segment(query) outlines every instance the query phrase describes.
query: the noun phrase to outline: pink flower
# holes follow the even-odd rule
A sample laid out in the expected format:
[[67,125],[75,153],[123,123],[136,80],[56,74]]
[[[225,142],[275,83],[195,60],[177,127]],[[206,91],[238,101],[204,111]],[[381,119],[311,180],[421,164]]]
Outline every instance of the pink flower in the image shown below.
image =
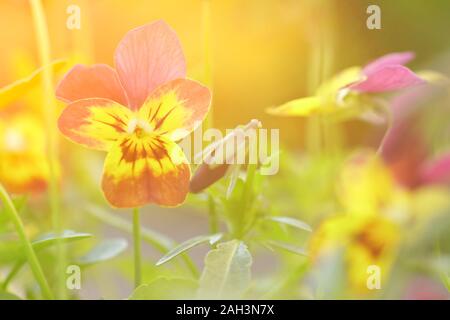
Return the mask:
[[398,182],[407,187],[411,188],[415,188],[427,185],[450,185],[450,150],[436,157],[431,157],[431,150],[425,140],[424,135],[419,125],[417,125],[417,112],[420,107],[420,104],[424,104],[431,94],[428,87],[422,87],[421,90],[408,91],[394,99],[392,103],[394,114],[394,123],[387,136],[381,149],[381,153],[384,159],[391,169]]
[[404,52],[402,53],[392,53],[379,58],[365,66],[362,71],[362,79],[347,86],[348,89],[363,93],[379,93],[397,90],[425,83],[425,80],[422,79],[408,68],[403,65],[414,59],[414,53],[410,52]]

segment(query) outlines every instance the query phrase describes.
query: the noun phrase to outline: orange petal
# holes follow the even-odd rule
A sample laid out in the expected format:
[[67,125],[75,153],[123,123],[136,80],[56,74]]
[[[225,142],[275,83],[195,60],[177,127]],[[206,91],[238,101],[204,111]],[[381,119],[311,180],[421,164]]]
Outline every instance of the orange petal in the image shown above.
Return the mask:
[[209,110],[211,102],[211,95],[209,89],[194,81],[186,79],[177,79],[161,86],[152,93],[139,111],[139,118],[149,121],[154,131],[160,134],[167,136],[174,141],[181,139],[191,132],[202,122]]
[[76,65],[68,72],[59,84],[56,90],[56,96],[60,99],[66,102],[73,102],[77,100],[89,98],[102,98],[115,101],[123,105],[127,105],[127,100],[125,92],[120,82],[117,74],[115,70],[109,66],[104,64],[95,64],[97,65],[90,66]]
[[115,53],[115,65],[122,84],[126,91],[132,108],[137,109],[141,106],[152,91],[160,85],[172,80],[185,77],[186,71],[185,60],[179,40],[175,32],[163,21],[157,21],[137,28],[127,33],[118,46]]
[[139,137],[135,133],[119,140],[109,152],[106,158],[102,183],[102,188],[106,198],[113,207],[126,208],[139,207],[151,203],[166,206],[176,206],[184,202],[189,189],[190,169],[185,156],[180,147],[175,143],[161,136],[149,136]]
[[108,150],[112,147],[116,140],[126,133],[129,120],[133,116],[131,110],[113,101],[104,99],[86,99],[77,101],[68,105],[63,111],[59,119],[58,124],[60,130],[66,137],[75,142],[94,149],[104,150]]

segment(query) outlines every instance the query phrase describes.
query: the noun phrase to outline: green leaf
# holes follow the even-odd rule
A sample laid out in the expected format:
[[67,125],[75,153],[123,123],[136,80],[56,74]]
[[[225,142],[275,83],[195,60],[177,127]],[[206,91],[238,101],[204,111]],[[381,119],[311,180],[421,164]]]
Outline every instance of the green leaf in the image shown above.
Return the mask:
[[20,79],[0,89],[0,109],[5,106],[9,104],[17,99],[39,83],[41,79],[42,72],[47,68],[51,68],[55,71],[60,71],[66,62],[63,60],[56,60],[51,63],[36,70],[32,74],[25,78]]
[[0,290],[0,301],[5,300],[22,300],[21,298],[11,293]]
[[444,274],[441,274],[441,280],[443,284],[449,293],[450,293],[450,277]]
[[109,260],[116,257],[120,254],[125,251],[128,246],[127,240],[121,238],[119,239],[112,239],[106,240],[97,245],[87,253],[81,257],[77,259],[75,263],[81,266],[86,266],[98,263]]
[[64,230],[60,236],[55,233],[51,232],[40,236],[31,242],[35,250],[39,250],[55,245],[59,241],[66,243],[75,241],[92,237],[92,235],[87,233],[80,233],[70,230]]
[[5,264],[16,260],[20,257],[25,256],[21,251],[22,247],[20,243],[16,241],[13,242],[11,241],[7,242],[0,242],[0,264]]
[[207,299],[224,299],[239,298],[249,286],[251,278],[251,271],[252,257],[246,246],[242,241],[237,240],[233,240],[225,243],[218,244],[217,248],[210,251],[207,255],[205,261],[205,266],[200,281],[200,285],[198,293],[199,298]]
[[302,221],[295,218],[289,217],[279,216],[276,216],[272,217],[267,217],[266,220],[268,220],[287,225],[293,227],[310,232],[312,232],[312,228],[306,223]]
[[272,250],[273,250],[274,246],[276,248],[282,249],[291,253],[292,253],[304,256],[308,256],[307,252],[302,248],[298,247],[294,245],[278,241],[273,240],[269,240],[263,243]]
[[235,183],[231,192],[229,196],[223,196],[220,198],[226,210],[226,214],[231,218],[240,220],[243,207],[241,201],[245,183],[243,179],[238,178]]
[[[255,202],[252,198],[253,194],[252,185],[253,187],[252,179],[247,174],[247,179],[243,180],[240,176],[236,181],[234,187],[229,195],[221,197],[227,222],[229,226],[230,232],[234,237],[243,237],[248,221],[252,220],[254,212],[254,206]],[[249,168],[253,166],[254,165],[250,165]]]
[[129,298],[129,300],[180,300],[193,299],[195,292],[197,288],[197,282],[193,280],[189,279],[181,278],[168,278],[162,277],[156,279],[149,284],[145,284],[138,287]]
[[[75,241],[91,237],[93,235],[86,233],[79,233],[69,230],[65,230],[59,238],[55,233],[49,233],[42,235],[37,238],[31,243],[33,247],[36,251],[39,251],[54,245],[60,240],[64,243]],[[18,241],[10,241],[8,242],[0,243],[0,263],[7,263],[19,260],[25,260],[25,254],[23,250],[22,244]]]
[[223,234],[217,233],[218,234],[199,236],[195,237],[188,240],[180,244],[171,250],[159,260],[156,264],[158,266],[163,264],[167,262],[182,253],[196,246],[206,242],[209,242],[211,245],[219,241]]

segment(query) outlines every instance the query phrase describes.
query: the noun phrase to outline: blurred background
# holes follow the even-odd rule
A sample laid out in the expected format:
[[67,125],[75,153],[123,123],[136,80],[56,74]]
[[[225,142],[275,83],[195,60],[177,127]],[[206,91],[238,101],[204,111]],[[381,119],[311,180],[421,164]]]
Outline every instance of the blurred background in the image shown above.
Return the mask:
[[[340,1],[328,0],[249,0],[243,1],[197,0],[175,1],[130,0],[60,1],[45,0],[44,4],[48,17],[53,59],[77,56],[77,62],[88,63],[112,63],[114,49],[118,42],[128,30],[157,19],[163,19],[176,30],[181,40],[188,63],[188,76],[204,82],[210,82],[214,90],[214,125],[220,128],[231,128],[252,118],[260,118],[266,126],[283,127],[281,139],[292,147],[301,148],[304,144],[302,129],[305,122],[300,119],[275,119],[264,115],[264,108],[307,95],[314,89],[314,81],[309,80],[318,72],[313,67],[318,46],[326,46],[326,73],[330,75],[349,66],[362,65],[373,59],[386,53],[400,51],[414,51],[418,57],[413,63],[413,68],[439,66],[441,71],[448,70],[449,41],[445,31],[450,27],[448,15],[450,4],[447,0],[433,0],[425,2],[418,0],[375,1],[355,0]],[[1,63],[0,84],[6,84],[18,77],[17,62],[21,57],[27,58],[29,65],[38,65],[32,20],[27,0],[3,1],[0,5],[2,15],[9,18],[0,20],[1,31],[0,38],[5,47],[0,53]],[[382,12],[382,30],[368,30],[366,26],[367,8],[370,4],[378,4]],[[81,7],[81,30],[66,29],[67,8],[71,3]],[[363,134],[349,136],[350,141],[357,142],[364,138]]]

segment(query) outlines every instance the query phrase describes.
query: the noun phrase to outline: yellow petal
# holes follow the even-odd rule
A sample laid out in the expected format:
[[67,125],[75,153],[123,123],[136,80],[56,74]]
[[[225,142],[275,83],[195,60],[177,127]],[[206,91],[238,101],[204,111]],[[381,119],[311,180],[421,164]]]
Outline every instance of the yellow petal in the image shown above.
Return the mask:
[[358,81],[362,79],[361,71],[361,67],[351,67],[342,71],[330,79],[324,82],[316,91],[316,95],[325,97],[326,96],[336,96],[337,92],[344,87],[348,86],[350,84]]
[[52,68],[55,70],[59,70],[66,62],[62,60],[58,60],[53,62],[49,65],[36,70],[30,75],[22,79],[16,81],[0,89],[0,109],[5,106],[14,101],[28,92],[41,81],[41,77],[42,71],[46,68]]
[[183,203],[189,190],[190,168],[183,152],[177,144],[162,136],[150,135],[139,136],[138,134],[132,134],[120,139],[108,153],[105,162],[102,183],[102,188],[106,198],[113,207],[126,208],[139,207],[151,203],[163,206],[175,206]]
[[329,107],[326,103],[326,100],[321,97],[317,96],[302,98],[290,101],[278,107],[273,108],[269,108],[265,111],[271,115],[284,116],[308,116],[314,114],[320,114],[328,112]]
[[342,170],[341,177],[338,184],[338,193],[340,201],[349,213],[359,215],[373,215],[378,213],[383,210],[388,210],[387,206],[392,204],[397,193],[394,182],[389,170],[385,167],[380,159],[373,154],[368,152],[361,152],[352,157]]
[[144,119],[149,122],[151,127],[156,133],[167,136],[172,140],[176,141],[181,139],[191,132],[202,122],[209,110],[211,99],[210,91],[205,87],[194,81],[186,79],[178,79],[169,82],[156,89],[149,97],[139,111],[139,118]]
[[133,115],[131,110],[111,100],[103,99],[83,99],[70,104],[64,109],[59,119],[58,124],[60,130],[66,137],[75,142],[94,149],[103,150],[109,150],[118,138],[127,132],[128,128],[128,124]]

